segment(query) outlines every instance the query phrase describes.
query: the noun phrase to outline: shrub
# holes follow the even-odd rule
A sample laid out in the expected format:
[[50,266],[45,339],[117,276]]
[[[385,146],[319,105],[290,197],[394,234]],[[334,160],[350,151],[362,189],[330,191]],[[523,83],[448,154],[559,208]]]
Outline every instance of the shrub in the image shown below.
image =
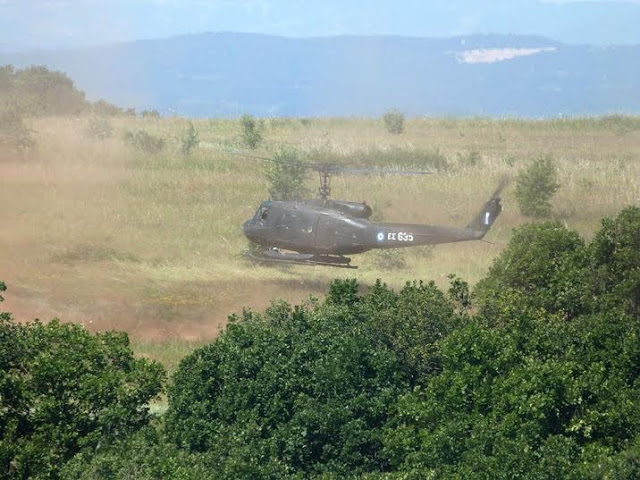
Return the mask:
[[124,135],[125,142],[140,150],[141,150],[147,153],[153,154],[161,152],[164,148],[166,143],[163,138],[154,136],[144,131],[139,131],[135,132],[127,131]]
[[90,138],[103,139],[109,138],[113,136],[113,128],[111,124],[107,118],[103,117],[92,117],[89,122],[85,130],[85,134]]
[[402,371],[409,379],[412,386],[423,383],[440,370],[441,366],[439,342],[453,331],[464,317],[456,312],[456,301],[445,294],[432,282],[408,282],[397,294],[378,280],[369,290],[367,294],[359,299],[357,310],[361,318],[371,329],[376,339],[392,351],[401,362]]
[[304,184],[307,176],[307,169],[304,162],[297,156],[295,151],[282,147],[277,151],[273,157],[274,161],[269,163],[266,170],[266,176],[270,184],[269,191],[271,198],[275,200],[302,200],[308,192]]
[[7,81],[6,90],[15,100],[21,112],[27,116],[60,115],[78,114],[86,110],[89,104],[85,99],[85,93],[77,90],[72,80],[64,73],[50,70],[43,66],[33,66],[20,70],[14,70],[10,67],[0,70],[0,77],[4,77]]
[[62,324],[56,319],[45,325],[38,321],[26,324],[19,324],[4,316],[0,320],[0,471],[6,472],[7,478],[56,477],[60,467],[82,449],[93,449],[98,445],[126,435],[148,424],[150,419],[147,403],[161,392],[165,372],[161,365],[134,357],[126,334],[117,332],[91,334],[79,325]]
[[383,120],[385,127],[389,133],[398,135],[404,133],[404,128],[405,118],[404,114],[397,110],[391,110],[386,112],[383,116]]
[[23,116],[18,108],[9,104],[0,108],[0,147],[11,147],[23,150],[26,150],[35,146],[35,140],[32,131],[25,126]]
[[181,138],[181,152],[185,155],[190,155],[193,149],[198,147],[200,142],[198,134],[192,122],[189,122],[186,130]]
[[556,222],[545,223],[524,225],[515,231],[508,246],[493,263],[486,277],[477,284],[474,292],[481,310],[490,322],[497,322],[501,319],[508,320],[514,309],[519,312],[529,309],[541,310],[570,318],[590,309],[589,297],[586,287],[587,274],[585,269],[589,262],[587,249],[577,233]]
[[526,216],[535,217],[548,217],[551,211],[551,207],[550,200],[560,186],[557,180],[557,169],[554,163],[550,157],[540,157],[533,160],[529,167],[523,171],[517,176],[516,181],[515,195],[518,202],[521,213]]
[[253,116],[245,114],[240,118],[240,132],[241,142],[247,147],[251,149],[256,149],[263,140],[260,126]]
[[[1,312],[0,310],[0,321],[5,320],[10,320],[11,316],[8,312]],[[0,282],[0,292],[4,292],[7,288],[5,283],[1,281]],[[4,302],[4,297],[0,294],[0,303]]]
[[111,116],[111,117],[116,116],[122,115],[125,113],[124,109],[116,106],[104,100],[98,100],[92,104],[91,109],[94,115],[102,117]]
[[140,115],[144,118],[149,118],[156,119],[160,118],[160,115],[158,111],[154,109],[155,110],[143,110]]
[[268,309],[264,316],[247,312],[241,317],[231,319],[225,332],[211,345],[197,350],[181,362],[169,393],[170,404],[166,419],[168,435],[179,445],[193,451],[214,454],[224,469],[250,451],[256,467],[279,463],[286,471],[311,474],[326,470],[343,475],[376,469],[376,451],[379,446],[379,429],[386,419],[386,411],[392,400],[406,384],[393,354],[385,348],[377,347],[373,338],[362,323],[339,307],[314,311],[279,303]]
[[338,478],[385,470],[380,449],[380,436],[398,395],[439,369],[437,344],[456,324],[454,306],[434,284],[408,284],[397,294],[379,282],[365,294],[359,295],[356,280],[332,282],[325,304],[313,302],[293,308],[284,302],[275,303],[262,315],[249,312],[231,318],[227,328],[213,344],[196,350],[181,362],[169,392],[169,409],[166,415],[167,434],[176,444],[193,452],[202,452],[213,458],[222,478],[227,478],[231,467],[242,463],[254,469],[256,475],[277,471],[305,478],[324,473]]
[[[404,473],[409,478],[418,478],[427,470],[433,478],[585,478],[584,473],[589,471],[589,478],[620,478],[594,475],[593,470],[628,471],[624,478],[632,478],[637,466],[624,470],[624,454],[628,458],[637,452],[640,412],[634,399],[640,394],[637,363],[640,353],[637,330],[638,322],[622,315],[602,313],[596,316],[582,316],[571,322],[558,322],[547,316],[519,317],[516,322],[501,328],[491,328],[472,322],[454,331],[441,342],[442,372],[430,378],[426,385],[402,397],[397,404],[397,414],[390,422],[385,435],[385,452],[393,470]],[[635,451],[629,448],[635,437]]]
[[119,479],[151,480],[164,479],[186,480],[195,479],[202,480],[220,478],[212,462],[204,455],[188,453],[165,441],[164,437],[156,428],[146,427],[137,432],[117,440],[111,444],[105,444],[96,452],[81,452],[65,465],[61,472],[61,478],[72,480]]
[[597,296],[599,301],[608,304],[610,308],[621,306],[630,313],[640,316],[640,207],[627,207],[616,217],[603,219],[601,228],[592,241],[592,266],[595,273],[590,277],[592,282],[592,290]]

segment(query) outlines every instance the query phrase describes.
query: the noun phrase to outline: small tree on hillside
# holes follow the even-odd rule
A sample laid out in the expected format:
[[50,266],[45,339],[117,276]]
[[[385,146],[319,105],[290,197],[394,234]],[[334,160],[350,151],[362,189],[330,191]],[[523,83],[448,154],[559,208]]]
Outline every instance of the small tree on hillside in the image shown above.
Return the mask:
[[184,155],[190,155],[193,149],[197,147],[200,142],[198,134],[192,122],[189,122],[187,130],[184,133],[181,139],[181,150]]
[[143,110],[141,113],[142,117],[145,118],[151,118],[156,119],[160,118],[160,115],[158,111],[154,109],[155,110]]
[[560,185],[557,180],[557,168],[552,159],[548,157],[539,157],[533,160],[529,167],[520,173],[516,180],[515,194],[522,214],[531,217],[548,217],[551,212],[551,205],[550,201],[552,197],[558,189]]
[[[135,357],[130,347],[128,336],[122,332],[89,333],[81,325],[63,324],[54,319],[46,325],[38,321],[25,324],[14,322],[9,314],[0,314],[0,472],[4,472],[2,478],[58,478],[59,468],[81,450],[89,451],[148,425],[151,419],[147,403],[161,392],[165,376],[165,369],[158,363]],[[0,292],[6,290],[6,285],[0,281]]]
[[34,146],[36,143],[31,130],[24,124],[22,112],[14,105],[10,104],[0,105],[0,150],[4,147],[16,148],[26,150]]
[[404,132],[404,127],[405,117],[403,113],[397,110],[391,110],[386,112],[383,116],[383,120],[386,128],[389,133],[398,135]]
[[101,139],[101,140],[109,138],[113,136],[113,127],[109,121],[106,117],[101,117],[95,116],[90,119],[85,130],[85,135],[90,138]]
[[302,200],[308,192],[304,185],[306,178],[307,170],[303,161],[298,157],[294,151],[282,148],[274,155],[274,162],[270,162],[266,171],[266,176],[270,183],[269,192],[272,199],[277,200]]
[[262,142],[262,136],[259,124],[253,116],[244,114],[240,120],[241,133],[240,131],[242,143],[249,148],[254,149]]

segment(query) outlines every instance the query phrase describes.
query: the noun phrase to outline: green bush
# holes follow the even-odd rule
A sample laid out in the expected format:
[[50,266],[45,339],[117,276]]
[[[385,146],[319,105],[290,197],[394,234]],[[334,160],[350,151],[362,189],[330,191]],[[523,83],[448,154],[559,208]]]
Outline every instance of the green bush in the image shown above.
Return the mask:
[[586,244],[575,231],[569,230],[558,222],[549,222],[525,225],[515,231],[509,245],[493,263],[487,276],[477,284],[474,292],[479,310],[489,322],[511,321],[526,311],[540,311],[569,320],[579,315],[615,311],[639,316],[640,289],[640,207],[628,207],[615,217],[602,219],[602,227],[596,234],[591,244]]
[[269,182],[269,191],[270,195],[273,200],[303,200],[308,193],[305,184],[308,171],[304,162],[299,158],[294,150],[282,147],[273,156],[273,162],[269,162],[266,169],[266,176]]
[[[455,331],[441,342],[442,373],[429,379],[426,385],[400,399],[397,414],[390,423],[385,435],[385,451],[393,470],[409,475],[428,472],[435,478],[585,478],[583,473],[602,468],[602,457],[610,458],[625,451],[637,435],[640,424],[640,407],[634,399],[640,394],[637,362],[639,358],[638,321],[624,316],[602,314],[581,317],[572,322],[549,321],[548,317],[521,317],[515,322],[502,328],[489,328],[474,322]],[[594,460],[593,448],[599,453]]]
[[127,131],[124,135],[125,142],[137,149],[150,154],[155,154],[161,152],[164,148],[166,144],[165,140],[163,138],[152,135],[144,131],[139,131],[135,132]]
[[[145,427],[138,432],[118,439],[112,443],[103,445],[96,451],[82,451],[63,467],[59,477],[70,480],[91,480],[100,479],[123,480],[156,480],[160,479],[187,480],[197,479],[202,480],[221,478],[214,464],[204,455],[187,452],[166,441],[160,430],[153,427]],[[222,478],[233,478],[233,476],[226,476]]]
[[398,135],[403,133],[404,129],[405,117],[403,113],[397,110],[391,110],[386,112],[383,116],[383,121],[388,132],[392,134]]
[[592,264],[594,272],[591,278],[592,291],[600,302],[613,307],[621,306],[630,313],[640,316],[640,207],[627,207],[615,218],[605,218],[602,222],[602,227],[592,241]]
[[24,123],[23,115],[17,107],[13,104],[0,105],[0,148],[16,148],[22,150],[26,150],[35,146],[36,142],[33,133]]
[[[0,321],[4,320],[8,320],[7,321],[11,319],[11,315],[7,312],[1,312],[0,310]],[[0,282],[0,292],[4,292],[7,288],[5,283],[1,281]],[[4,302],[4,297],[0,294],[0,303]]]
[[21,114],[27,116],[66,115],[77,114],[87,110],[90,104],[86,101],[84,92],[77,90],[72,80],[64,73],[50,70],[43,66],[33,66],[17,70],[10,66],[0,67],[0,85],[2,85],[1,93],[13,99]]
[[198,134],[192,122],[189,122],[186,130],[183,134],[180,140],[181,144],[181,152],[185,155],[190,155],[194,148],[197,148],[200,142]]
[[123,115],[125,114],[125,110],[110,103],[104,100],[98,100],[91,105],[91,110],[93,114],[99,117],[110,117]]
[[583,241],[576,232],[569,230],[557,222],[545,222],[545,223],[525,225],[515,230],[509,245],[493,263],[486,277],[477,284],[474,291],[479,308],[491,322],[516,314],[513,309],[519,312],[529,309],[536,309],[570,318],[590,310],[591,303],[587,285],[588,275],[586,269],[589,262],[588,252]]
[[428,348],[449,330],[454,307],[434,285],[409,285],[398,294],[379,284],[366,295],[358,296],[356,281],[333,282],[325,304],[314,303],[294,308],[285,303],[276,303],[262,315],[245,311],[242,317],[232,317],[227,328],[213,344],[195,351],[181,362],[169,391],[169,409],[166,416],[166,427],[170,438],[179,446],[195,452],[205,452],[216,457],[222,468],[250,455],[255,467],[274,469],[278,466],[285,472],[308,476],[325,472],[341,476],[384,470],[385,464],[380,457],[380,434],[397,396],[408,388],[416,371],[436,371],[436,348]]
[[242,144],[251,149],[255,149],[259,146],[263,139],[261,131],[260,125],[252,115],[245,114],[240,119],[240,136]]
[[158,111],[154,109],[155,110],[143,110],[140,115],[144,118],[160,119],[160,115]]
[[533,217],[548,217],[551,212],[551,199],[560,186],[557,180],[557,169],[553,161],[550,157],[540,157],[533,160],[529,166],[517,176],[516,181],[515,194],[521,213],[526,216]]
[[5,472],[7,478],[56,477],[62,465],[83,449],[93,449],[102,443],[125,436],[148,424],[150,419],[147,403],[161,392],[165,373],[161,365],[134,357],[126,334],[115,332],[92,334],[79,325],[63,324],[56,319],[45,325],[38,321],[25,324],[15,323],[5,315],[0,320],[0,471]]
[[85,135],[90,138],[101,139],[101,140],[113,137],[113,127],[107,118],[103,117],[97,117],[97,116],[90,119],[87,126],[85,130]]

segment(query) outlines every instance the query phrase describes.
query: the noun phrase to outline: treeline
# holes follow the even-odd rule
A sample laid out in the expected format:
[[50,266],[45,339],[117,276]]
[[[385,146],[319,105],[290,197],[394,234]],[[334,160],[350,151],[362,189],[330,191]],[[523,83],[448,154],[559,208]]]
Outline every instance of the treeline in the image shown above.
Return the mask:
[[92,102],[86,100],[85,93],[77,89],[72,80],[64,73],[50,70],[43,66],[33,66],[23,69],[17,69],[10,65],[0,66],[0,147],[14,147],[25,149],[35,146],[35,139],[31,131],[24,123],[24,118],[47,116],[63,116],[85,114],[91,114],[101,116],[136,115],[133,109],[122,109],[103,100]]
[[33,66],[23,69],[17,69],[11,65],[0,66],[0,107],[4,110],[15,110],[24,116],[56,116],[75,115],[83,113],[93,113],[101,115],[120,115],[136,113],[132,110],[126,110],[115,106],[103,100],[92,102],[87,101],[84,92],[77,89],[73,82],[65,73],[51,70],[44,66]]
[[446,292],[429,283],[409,283],[397,292],[379,282],[362,292],[354,280],[334,281],[324,302],[313,299],[295,307],[279,301],[262,313],[246,311],[230,318],[227,329],[211,344],[195,350],[182,361],[168,385],[168,411],[160,418],[151,418],[144,405],[162,390],[163,370],[155,363],[133,358],[124,333],[88,334],[82,328],[58,323],[17,325],[5,314],[0,325],[0,466],[8,478],[53,477],[84,479],[105,478],[425,478],[636,479],[640,475],[640,208],[630,207],[604,223],[590,243],[555,221],[522,226],[472,293],[465,282],[453,276]]

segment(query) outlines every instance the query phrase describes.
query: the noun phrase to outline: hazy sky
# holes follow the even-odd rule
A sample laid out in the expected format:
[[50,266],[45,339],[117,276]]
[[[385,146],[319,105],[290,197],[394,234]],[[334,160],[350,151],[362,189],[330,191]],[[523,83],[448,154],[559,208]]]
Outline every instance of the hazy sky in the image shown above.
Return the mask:
[[298,37],[346,34],[389,34],[426,37],[481,33],[506,33],[543,35],[566,43],[615,44],[640,44],[640,0],[591,1],[558,0],[278,0],[0,0],[0,47],[4,50],[39,48],[75,47],[201,32],[226,31],[253,32]]

